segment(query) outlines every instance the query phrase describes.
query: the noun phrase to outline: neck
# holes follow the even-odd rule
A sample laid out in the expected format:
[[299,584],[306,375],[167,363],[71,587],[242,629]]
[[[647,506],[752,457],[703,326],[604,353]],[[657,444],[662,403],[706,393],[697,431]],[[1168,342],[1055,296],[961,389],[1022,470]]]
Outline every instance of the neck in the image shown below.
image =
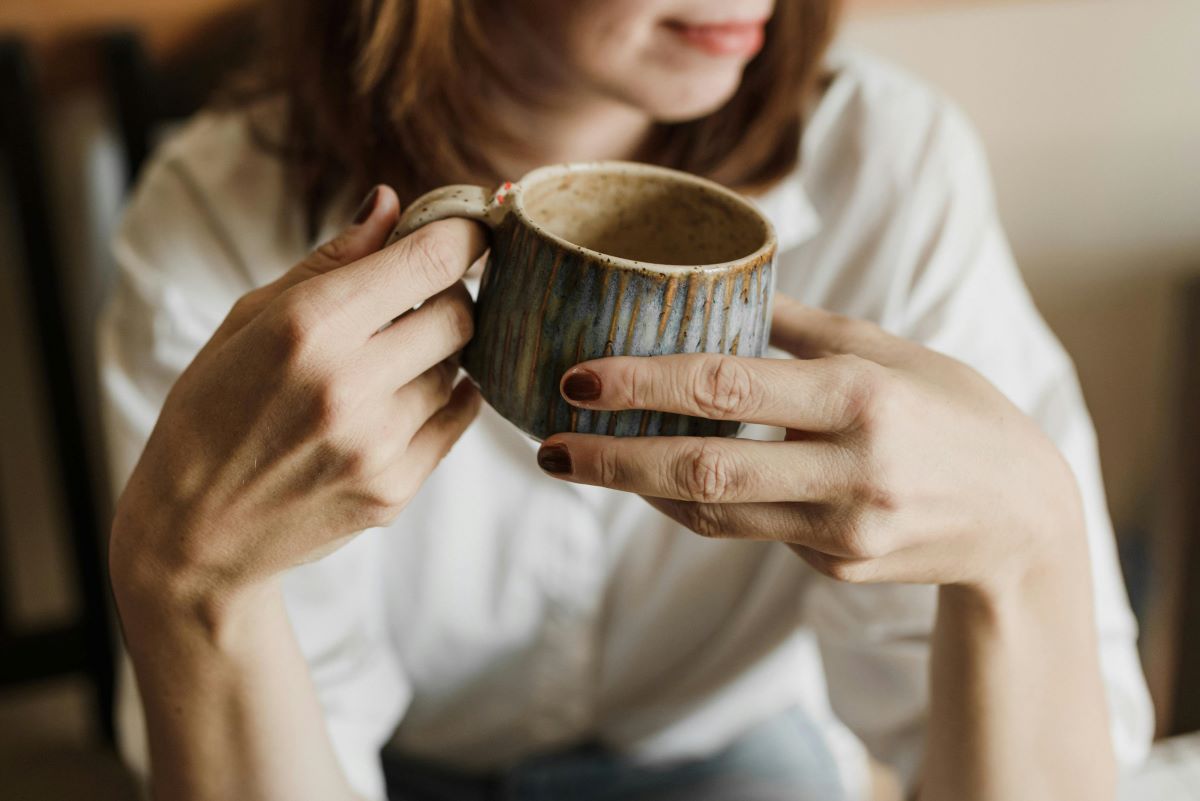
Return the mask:
[[647,115],[627,105],[598,99],[590,102],[580,101],[567,104],[548,104],[535,107],[513,103],[505,105],[502,114],[508,129],[524,139],[518,147],[511,147],[494,154],[494,163],[504,176],[515,180],[530,170],[548,164],[604,160],[629,160],[635,157],[654,123]]
[[[513,136],[510,144],[497,143],[491,155],[492,163],[503,177],[514,180],[534,168],[548,164],[604,160],[626,160],[635,158],[655,123],[648,114],[602,93],[569,73],[535,26],[518,14],[508,14],[502,19],[491,19],[492,29],[504,32],[504,39],[521,45],[508,48],[504,64],[508,79],[494,84],[492,101],[504,129]],[[517,96],[500,88],[506,86],[537,87],[525,96]]]

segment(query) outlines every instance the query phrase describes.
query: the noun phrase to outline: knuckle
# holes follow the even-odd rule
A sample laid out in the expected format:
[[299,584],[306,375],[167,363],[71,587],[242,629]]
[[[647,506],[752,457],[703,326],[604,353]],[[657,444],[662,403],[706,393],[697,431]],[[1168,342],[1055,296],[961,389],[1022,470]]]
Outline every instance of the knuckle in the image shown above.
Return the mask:
[[212,539],[186,527],[185,526],[174,540],[173,554],[180,564],[193,567],[211,567],[216,560],[213,550]]
[[393,520],[407,505],[412,498],[414,492],[407,482],[399,479],[393,475],[381,477],[372,482],[369,489],[370,504],[376,513],[386,522]]
[[840,532],[840,549],[849,560],[862,560],[879,558],[884,555],[881,542],[876,533],[859,521],[855,521]]
[[396,507],[367,496],[360,503],[360,509],[353,528],[360,529],[366,529],[386,526],[393,522],[402,510],[402,507]]
[[825,569],[821,571],[836,581],[853,584],[863,583],[869,578],[869,572],[864,561],[848,558],[829,556],[824,560]]
[[687,527],[700,536],[710,539],[718,539],[727,537],[727,523],[724,508],[719,504],[696,503],[685,506],[685,518]]
[[623,473],[620,461],[615,450],[608,447],[603,447],[597,450],[596,459],[597,480],[600,486],[611,487],[616,486]]
[[370,514],[371,522],[370,527],[383,527],[393,523],[403,510],[404,506],[401,504],[381,503],[374,504]]
[[322,316],[318,312],[315,301],[306,293],[293,289],[280,296],[276,313],[274,317],[275,331],[281,342],[285,356],[291,364],[306,363],[313,357],[317,349]]
[[356,483],[364,483],[368,481],[371,473],[371,458],[365,450],[348,443],[337,449],[340,455],[340,465],[343,476]]
[[728,456],[720,447],[705,438],[700,444],[679,460],[678,484],[688,498],[704,503],[713,503],[723,500],[729,500],[730,491],[734,483],[733,472]]
[[622,388],[624,405],[633,409],[648,408],[646,404],[648,399],[647,388],[653,379],[647,374],[648,360],[644,358],[634,358],[626,362],[627,368],[619,383]]
[[312,417],[314,428],[328,439],[334,438],[343,428],[346,422],[351,416],[356,400],[354,393],[347,383],[338,380],[336,376],[330,376],[314,382],[312,394]]
[[231,308],[229,317],[238,320],[248,320],[258,315],[270,300],[269,288],[264,286],[250,291],[238,298]]
[[873,511],[890,513],[897,511],[900,504],[899,495],[891,486],[886,483],[878,481],[873,481],[863,488],[862,500],[863,506]]
[[448,328],[456,344],[464,344],[471,339],[474,333],[474,323],[472,307],[468,296],[465,300],[456,292],[446,296],[443,302],[439,304]]
[[847,427],[872,423],[876,419],[880,399],[885,390],[886,370],[876,363],[853,354],[840,354],[832,358],[840,378],[835,395],[842,407],[843,422]]
[[334,445],[333,449],[338,455],[338,461],[342,480],[349,486],[354,487],[370,504],[387,506],[402,503],[405,499],[398,494],[393,481],[389,480],[390,458],[379,448],[371,445],[344,439],[340,445]]
[[442,405],[449,399],[452,393],[457,371],[455,367],[448,362],[442,362],[434,368],[434,396]]
[[864,583],[872,579],[874,569],[872,561],[868,559],[838,554],[832,554],[822,550],[810,550],[805,555],[806,560],[818,572],[836,581],[853,584]]
[[[392,462],[392,452],[390,448],[384,447],[380,444],[374,444],[361,451],[360,462],[359,466],[363,480],[369,483],[381,481],[381,477],[386,477]],[[380,498],[384,500],[394,500],[397,496],[394,488],[390,491],[383,490]],[[394,487],[394,482],[390,485]]]
[[877,448],[874,444],[868,444],[866,458],[867,466],[860,471],[858,475],[848,483],[847,494],[850,502],[855,509],[890,512],[895,510],[899,503],[898,494],[887,481],[882,470],[877,467],[880,457],[876,452]]
[[457,254],[449,237],[439,226],[433,225],[419,229],[404,240],[405,244],[404,253],[411,263],[411,267],[420,272],[430,285],[439,288],[446,287],[465,270],[460,268]]
[[352,251],[348,237],[344,235],[339,235],[318,246],[312,255],[311,260],[317,267],[340,266],[352,260]]
[[697,372],[693,392],[700,411],[707,416],[716,418],[731,417],[748,412],[754,400],[754,379],[749,369],[736,357],[711,356],[706,359]]

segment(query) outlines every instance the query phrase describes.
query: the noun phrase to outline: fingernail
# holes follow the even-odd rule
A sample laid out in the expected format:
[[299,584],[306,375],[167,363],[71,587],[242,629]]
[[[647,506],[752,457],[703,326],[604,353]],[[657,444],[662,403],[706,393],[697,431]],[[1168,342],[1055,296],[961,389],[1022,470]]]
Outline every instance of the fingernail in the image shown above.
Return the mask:
[[572,462],[568,449],[563,445],[559,444],[543,445],[539,450],[537,456],[538,465],[548,473],[560,475],[572,472]]
[[599,376],[587,369],[581,369],[568,375],[563,383],[562,389],[563,393],[568,400],[579,401],[593,401],[599,399],[601,392],[601,384]]
[[376,204],[379,192],[379,187],[375,186],[368,194],[362,202],[355,214],[353,220],[353,224],[358,225],[366,221],[370,216]]

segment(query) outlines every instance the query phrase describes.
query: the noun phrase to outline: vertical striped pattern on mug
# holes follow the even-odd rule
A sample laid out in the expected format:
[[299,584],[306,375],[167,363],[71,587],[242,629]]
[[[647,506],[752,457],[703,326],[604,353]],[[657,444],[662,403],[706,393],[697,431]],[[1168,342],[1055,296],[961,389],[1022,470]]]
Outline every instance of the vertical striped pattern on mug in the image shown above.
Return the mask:
[[[617,435],[658,435],[733,436],[740,424],[651,411],[631,410],[615,412],[580,410],[562,400],[558,382],[567,369],[581,361],[611,355],[649,356],[680,352],[705,352],[752,356],[763,356],[768,345],[775,258],[774,249],[729,270],[711,273],[695,269],[669,273],[618,266],[601,255],[568,250],[513,217],[507,218],[494,233],[491,254],[477,298],[477,320],[486,321],[465,350],[463,364],[493,408],[538,440],[563,431]],[[494,280],[495,269],[515,270],[501,281]]]

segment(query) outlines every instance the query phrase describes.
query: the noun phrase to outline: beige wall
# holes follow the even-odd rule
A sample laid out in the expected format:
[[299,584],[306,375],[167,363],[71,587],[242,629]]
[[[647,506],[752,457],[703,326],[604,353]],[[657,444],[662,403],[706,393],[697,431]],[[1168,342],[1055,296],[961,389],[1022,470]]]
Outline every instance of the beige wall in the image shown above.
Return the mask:
[[1156,471],[1171,379],[1172,289],[1180,275],[1200,275],[1200,3],[1195,0],[1030,0],[1026,2],[973,3],[916,11],[895,7],[890,14],[852,17],[845,38],[902,64],[937,84],[965,108],[980,130],[990,153],[1002,212],[1014,249],[1041,308],[1074,356],[1100,433],[1111,504],[1119,523],[1135,517]]

